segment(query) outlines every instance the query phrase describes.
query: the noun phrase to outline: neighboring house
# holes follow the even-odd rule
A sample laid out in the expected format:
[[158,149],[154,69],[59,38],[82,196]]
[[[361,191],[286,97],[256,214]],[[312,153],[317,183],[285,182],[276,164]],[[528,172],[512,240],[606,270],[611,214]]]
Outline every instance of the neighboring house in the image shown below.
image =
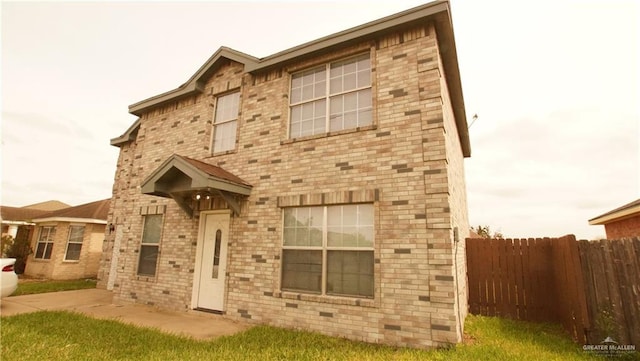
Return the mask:
[[29,256],[24,274],[27,276],[52,279],[70,279],[93,278],[97,276],[105,233],[105,228],[110,201],[107,199],[51,212],[34,219],[35,229],[31,245],[34,253]]
[[53,200],[21,207],[0,206],[1,220],[2,225],[1,234],[3,237],[7,235],[15,239],[19,231],[22,227],[24,232],[30,232],[34,224],[31,220],[52,211],[66,208],[70,206],[57,200]]
[[617,239],[629,237],[635,237],[640,236],[640,199],[639,199],[617,208],[588,221],[590,225],[604,225],[607,239]]
[[115,232],[108,233],[97,285],[113,291],[116,300],[143,303],[167,309],[214,311],[233,319],[317,331],[321,333],[371,342],[419,347],[441,346],[462,341],[462,324],[467,313],[465,240],[469,233],[463,160],[471,154],[449,4],[440,0],[259,59],[225,47],[219,49],[182,87],[131,105],[129,111],[139,117],[123,135],[110,141],[120,149],[108,222],[115,224]]

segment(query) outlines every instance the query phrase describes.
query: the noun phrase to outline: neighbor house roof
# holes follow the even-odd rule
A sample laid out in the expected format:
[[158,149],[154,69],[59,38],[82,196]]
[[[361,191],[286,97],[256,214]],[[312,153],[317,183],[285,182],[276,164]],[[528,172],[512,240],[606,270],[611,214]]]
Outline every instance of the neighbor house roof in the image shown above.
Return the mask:
[[1,218],[3,222],[29,222],[33,219],[49,213],[51,211],[45,210],[33,209],[20,207],[0,206],[0,210]]
[[[230,60],[243,64],[246,72],[256,72],[282,65],[328,51],[337,47],[368,40],[385,33],[427,22],[431,22],[435,25],[448,88],[464,157],[470,157],[471,151],[466,116],[450,10],[448,1],[435,1],[423,5],[297,46],[260,59],[226,47],[219,48],[195,74],[185,83],[175,89],[138,102],[129,106],[129,113],[140,116],[145,112],[168,102],[203,92],[205,82],[219,66]],[[139,118],[124,134],[111,140],[111,145],[119,146],[131,140],[140,125]]]
[[588,221],[590,225],[602,225],[627,218],[640,215],[640,199],[634,201],[612,210]]
[[29,205],[23,207],[21,208],[29,209],[33,209],[47,211],[53,211],[70,207],[72,206],[57,200],[48,200],[50,201],[41,202]]
[[59,210],[50,212],[32,220],[37,223],[55,221],[93,223],[106,224],[110,203],[110,199],[105,199]]

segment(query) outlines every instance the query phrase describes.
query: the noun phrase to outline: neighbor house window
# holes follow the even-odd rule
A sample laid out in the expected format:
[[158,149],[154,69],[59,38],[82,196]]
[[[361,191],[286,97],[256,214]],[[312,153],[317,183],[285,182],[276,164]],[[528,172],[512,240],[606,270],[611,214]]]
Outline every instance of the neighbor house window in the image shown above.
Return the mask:
[[284,209],[282,276],[282,289],[288,291],[304,292],[331,295],[363,297],[372,298],[374,287],[374,243],[373,204],[358,204],[353,205],[289,208]]
[[79,260],[83,241],[85,226],[80,226],[72,225],[69,229],[69,237],[67,242],[67,246],[65,254],[65,260]]
[[235,149],[236,135],[240,93],[236,91],[235,93],[224,95],[217,98],[213,128],[213,153],[223,152]]
[[140,254],[138,268],[138,275],[151,276],[155,276],[159,252],[159,246],[162,230],[163,214],[158,214],[156,215],[144,215],[144,221],[143,232],[140,250]]
[[41,226],[36,246],[36,250],[34,258],[39,259],[50,259],[52,251],[56,229],[55,226]]
[[290,105],[290,119],[289,138],[295,138],[360,127],[372,124],[371,64],[369,53],[360,56],[337,62],[331,63],[309,70],[294,74],[291,78]]

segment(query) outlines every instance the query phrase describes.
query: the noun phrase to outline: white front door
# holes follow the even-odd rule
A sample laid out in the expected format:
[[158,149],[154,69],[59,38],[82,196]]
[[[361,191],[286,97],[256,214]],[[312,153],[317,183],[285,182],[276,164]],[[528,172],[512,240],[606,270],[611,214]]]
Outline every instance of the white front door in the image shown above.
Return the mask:
[[196,255],[196,272],[194,272],[194,285],[193,300],[194,308],[199,308],[216,311],[224,311],[224,303],[226,276],[227,250],[230,216],[228,212],[221,213],[217,212],[213,213],[206,213],[202,212],[200,219],[200,229]]

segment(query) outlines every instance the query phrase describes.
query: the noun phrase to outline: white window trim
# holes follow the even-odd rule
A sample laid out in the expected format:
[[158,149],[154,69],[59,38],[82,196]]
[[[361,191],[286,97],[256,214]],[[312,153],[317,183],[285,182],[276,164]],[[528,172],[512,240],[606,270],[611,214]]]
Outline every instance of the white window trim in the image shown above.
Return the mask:
[[[86,228],[86,224],[69,224],[69,229],[66,246],[65,248],[64,259],[65,262],[79,262],[81,257],[81,254],[77,260],[73,259],[67,259],[69,244],[71,243],[75,244],[79,244],[81,245],[81,249],[82,251],[82,246],[84,243],[84,239]],[[83,229],[83,237],[81,241],[82,242],[71,242],[71,228],[73,227],[82,227]]]
[[[241,109],[241,98],[240,89],[236,89],[229,92],[223,93],[216,95],[215,106],[213,110],[211,140],[211,155],[217,155],[235,151],[237,147],[237,137],[239,120],[240,116],[239,116]],[[226,124],[231,122],[236,122],[236,134],[234,134],[234,143],[233,147],[225,150],[215,151],[215,143],[216,131],[218,126]],[[218,100],[223,97],[232,95],[238,93],[238,110],[233,119],[229,119],[219,122],[216,121],[216,116],[218,109]]]
[[[137,264],[136,268],[135,273],[137,277],[143,277],[154,278],[157,276],[160,258],[160,247],[164,231],[165,215],[164,213],[157,213],[155,214],[147,214],[143,215],[142,226],[142,231],[140,235],[140,245],[138,249],[138,255]],[[153,274],[142,274],[139,272],[140,264],[140,259],[142,255],[142,246],[156,246],[158,255],[156,261],[154,272]],[[160,216],[162,217],[160,233],[157,243],[144,243],[144,233],[146,221],[147,216]]]
[[[281,238],[281,245],[283,250],[297,250],[322,251],[322,258],[321,291],[320,293],[299,290],[285,289],[280,285],[281,292],[292,292],[308,294],[317,294],[323,296],[364,299],[371,299],[375,297],[350,295],[330,294],[326,293],[327,279],[327,255],[328,251],[368,251],[372,252],[375,261],[375,247],[376,243],[375,238],[375,208],[373,203],[351,203],[353,204],[343,204],[310,206],[292,207],[287,208],[302,208],[323,207],[322,238],[322,246],[284,246],[284,209],[282,212],[282,220],[283,230]],[[328,207],[347,205],[363,205],[368,204],[372,206],[372,212],[374,212],[374,229],[372,243],[372,247],[342,247],[328,246]],[[281,261],[280,274],[280,280],[282,280],[283,272],[283,264]],[[375,271],[374,273],[374,285],[375,283]]]
[[[321,97],[317,97],[303,101],[293,103],[289,102],[288,109],[287,139],[295,139],[291,137],[291,111],[293,107],[309,103],[312,103],[323,99],[326,100],[325,105],[325,131],[321,133],[302,136],[300,138],[317,136],[331,132],[330,127],[331,117],[330,108],[331,98],[351,93],[356,93],[363,90],[371,89],[371,95],[373,99],[373,67],[371,63],[372,57],[370,53],[362,53],[344,58],[328,62],[324,64],[325,72],[325,95]],[[357,58],[366,54],[369,55],[370,65],[370,75],[371,79],[369,85],[335,93],[336,94],[330,94],[331,76],[330,72],[332,64],[346,61]],[[312,67],[292,73],[289,79],[289,100],[291,97],[291,92],[293,76],[302,73],[313,70],[322,68],[322,66],[315,66],[317,67]],[[372,113],[372,125],[373,123],[373,111],[374,107],[372,103],[371,109]],[[347,128],[336,131],[337,132],[357,128]]]
[[[53,255],[53,253],[51,250],[51,257],[47,258],[43,258],[46,254],[47,246],[47,244],[50,244],[50,247],[53,247],[55,242],[55,238],[49,242],[41,242],[42,232],[44,228],[54,229],[57,233],[57,225],[51,224],[48,225],[47,224],[39,226],[39,230],[37,239],[36,240],[35,251],[32,257],[36,260],[50,260]],[[36,257],[37,253],[38,245],[41,243],[45,243],[45,249],[43,250],[42,257]],[[46,238],[49,238],[51,232],[50,230]]]

